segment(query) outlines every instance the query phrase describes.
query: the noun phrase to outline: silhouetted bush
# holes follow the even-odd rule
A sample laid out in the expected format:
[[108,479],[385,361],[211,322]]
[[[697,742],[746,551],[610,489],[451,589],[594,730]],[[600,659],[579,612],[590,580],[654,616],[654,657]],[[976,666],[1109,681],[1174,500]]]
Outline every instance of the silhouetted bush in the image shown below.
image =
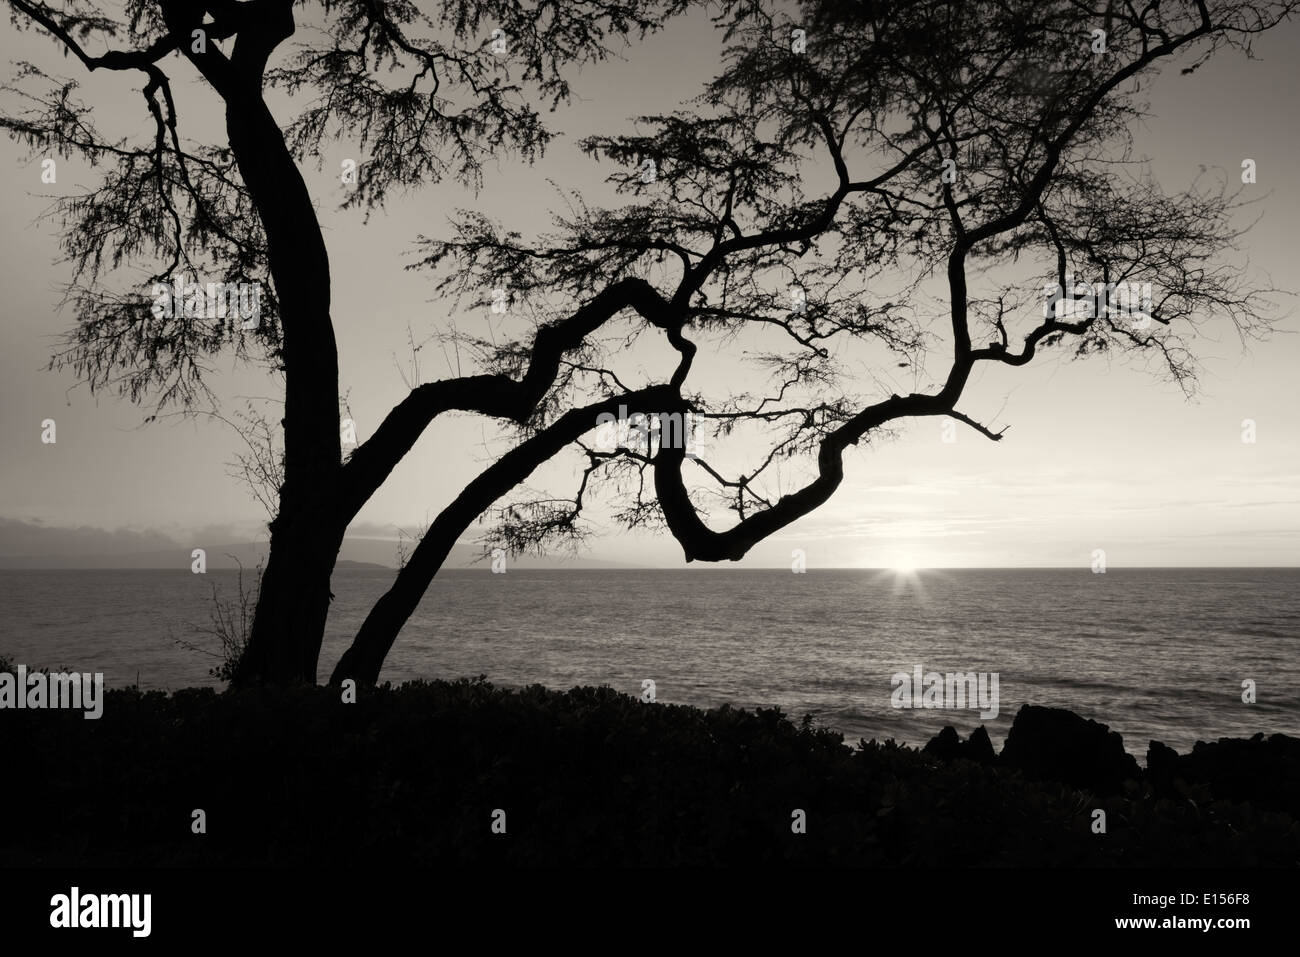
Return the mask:
[[234,596],[229,598],[223,596],[215,579],[210,582],[212,591],[208,623],[204,625],[191,624],[190,628],[200,639],[215,640],[215,650],[197,642],[173,636],[173,641],[181,647],[216,659],[218,663],[207,671],[211,677],[227,683],[232,680],[246,651],[251,634],[253,620],[258,601],[264,567],[260,562],[251,574],[251,583],[245,584],[245,568],[236,556],[229,555],[238,568]]
[[[0,795],[5,830],[0,838],[0,864],[504,864],[745,865],[765,863],[879,865],[1293,865],[1300,857],[1300,829],[1292,816],[1223,801],[1183,801],[1155,795],[1142,782],[1106,799],[998,766],[940,759],[889,741],[847,748],[838,733],[790,722],[779,710],[702,709],[644,702],[606,688],[501,690],[485,682],[461,680],[362,690],[358,704],[343,704],[337,689],[147,692],[111,691],[100,721],[69,711],[0,711],[8,779]],[[1108,834],[1091,832],[1093,809],[1107,810]],[[207,834],[191,833],[192,810],[206,811]],[[793,810],[806,811],[807,834],[791,833]],[[506,811],[506,834],[491,833],[493,809]]]

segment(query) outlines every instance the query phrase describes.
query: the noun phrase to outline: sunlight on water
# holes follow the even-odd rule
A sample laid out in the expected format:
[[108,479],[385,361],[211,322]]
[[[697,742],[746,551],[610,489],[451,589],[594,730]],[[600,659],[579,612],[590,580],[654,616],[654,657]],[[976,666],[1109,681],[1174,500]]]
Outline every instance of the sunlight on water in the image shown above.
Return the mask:
[[[1067,707],[1111,726],[1140,760],[1153,737],[1184,751],[1196,740],[1300,729],[1300,664],[1295,636],[1300,610],[1298,570],[1113,569],[1104,576],[1076,570],[906,570],[900,567],[882,570],[746,571],[739,570],[446,572],[437,579],[395,646],[382,676],[387,680],[485,675],[500,685],[608,685],[636,696],[644,679],[655,680],[659,702],[752,707],[776,705],[797,719],[807,712],[855,742],[860,737],[922,743],[948,723],[965,732],[983,722],[999,745],[1022,703]],[[213,661],[176,645],[168,635],[194,637],[187,624],[206,624],[213,580],[229,592],[234,573],[0,571],[0,652],[26,664],[103,671],[110,686],[174,687],[214,683],[206,674]],[[973,710],[897,709],[891,706],[891,674],[924,670],[999,673],[999,717],[984,723]],[[325,678],[372,603],[392,580],[388,570],[343,570],[334,575],[334,603],[319,670]],[[1241,703],[1241,682],[1249,678],[1260,688],[1256,705]]]

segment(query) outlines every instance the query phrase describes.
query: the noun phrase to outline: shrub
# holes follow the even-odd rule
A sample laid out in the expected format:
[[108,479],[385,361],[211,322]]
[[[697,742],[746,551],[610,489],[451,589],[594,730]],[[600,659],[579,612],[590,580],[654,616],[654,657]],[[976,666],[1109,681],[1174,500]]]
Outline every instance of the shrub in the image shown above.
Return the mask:
[[229,555],[238,565],[235,596],[229,598],[223,597],[216,581],[211,582],[212,593],[209,623],[205,625],[190,625],[194,632],[209,639],[216,639],[216,650],[186,639],[176,638],[175,642],[183,648],[218,659],[218,663],[208,670],[210,676],[224,682],[230,683],[247,647],[259,594],[263,567],[260,561],[252,575],[252,584],[245,585],[245,570],[241,561]]

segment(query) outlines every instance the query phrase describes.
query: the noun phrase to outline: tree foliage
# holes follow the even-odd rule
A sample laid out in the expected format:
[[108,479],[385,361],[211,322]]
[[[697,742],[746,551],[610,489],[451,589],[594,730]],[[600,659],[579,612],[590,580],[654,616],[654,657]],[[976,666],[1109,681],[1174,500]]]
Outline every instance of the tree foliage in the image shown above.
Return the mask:
[[[374,681],[393,641],[456,542],[477,519],[491,519],[488,545],[516,552],[582,541],[588,497],[612,488],[617,519],[631,528],[666,528],[691,560],[732,560],[827,501],[843,480],[845,453],[915,417],[949,416],[996,440],[1003,434],[959,407],[966,383],[980,364],[1024,365],[1044,350],[1147,358],[1186,389],[1196,382],[1192,338],[1197,323],[1224,318],[1245,338],[1268,331],[1267,291],[1232,262],[1241,197],[1209,176],[1171,192],[1158,183],[1130,141],[1151,78],[1169,62],[1189,73],[1220,52],[1250,55],[1253,38],[1294,14],[1292,0],[1153,3],[897,0],[726,0],[695,6],[680,0],[440,0],[352,0],[177,3],[131,0],[117,19],[88,4],[9,0],[14,24],[48,33],[88,69],[139,70],[154,135],[146,142],[111,141],[97,131],[73,84],[20,64],[0,126],[33,147],[82,156],[106,169],[100,189],[58,203],[77,325],[55,363],[70,365],[93,387],[190,406],[202,395],[207,360],[226,348],[262,358],[285,376],[284,464],[252,470],[280,482],[280,501],[246,668],[277,680],[314,675],[334,555],[347,525],[434,419],[455,411],[493,418],[514,441],[431,521],[333,675]],[[694,100],[580,143],[620,197],[612,206],[572,192],[544,235],[530,236],[468,208],[445,234],[418,237],[416,269],[429,271],[441,293],[473,308],[505,291],[527,328],[509,339],[448,332],[470,370],[418,383],[344,462],[336,435],[339,397],[324,242],[299,166],[319,162],[345,132],[365,151],[347,204],[374,214],[391,197],[449,177],[476,188],[485,161],[508,152],[531,160],[552,140],[538,107],[567,99],[571,72],[690,8],[705,7],[724,47],[720,69]],[[253,332],[180,320],[151,324],[140,291],[112,290],[104,274],[144,261],[149,283],[190,271],[273,287],[263,323]],[[589,440],[598,417],[618,413],[696,416],[707,425],[708,453],[690,456],[681,441],[606,449]],[[226,134],[194,145],[180,138],[169,73],[176,53],[226,102]],[[1087,283],[1152,289],[1142,316],[1078,307],[1098,300]],[[569,450],[579,464],[576,491],[561,495],[526,485],[537,467]],[[263,99],[270,89],[287,93],[299,112],[279,127]],[[1044,309],[1044,286],[1054,283],[1077,301]],[[295,33],[309,10],[316,29]]]

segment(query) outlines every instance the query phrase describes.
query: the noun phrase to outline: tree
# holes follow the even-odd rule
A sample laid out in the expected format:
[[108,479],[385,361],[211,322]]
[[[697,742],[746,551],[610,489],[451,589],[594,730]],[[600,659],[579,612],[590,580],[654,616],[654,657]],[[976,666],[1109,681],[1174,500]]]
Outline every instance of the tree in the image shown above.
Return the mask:
[[[682,6],[681,0],[578,0],[561,4],[515,0],[445,0],[429,15],[407,0],[326,0],[314,6],[324,18],[324,43],[307,44],[272,67],[272,57],[296,31],[293,0],[193,2],[129,0],[117,19],[80,0],[57,7],[37,0],[11,0],[11,21],[21,28],[40,28],[90,70],[137,70],[146,80],[142,93],[156,129],[153,141],[135,146],[101,135],[71,82],[55,82],[30,64],[20,64],[18,82],[6,92],[21,106],[1,122],[13,138],[109,167],[97,191],[62,201],[57,210],[75,277],[68,293],[78,325],[54,363],[72,368],[94,388],[113,387],[128,397],[190,406],[205,396],[204,359],[225,348],[264,357],[284,376],[283,477],[252,634],[237,679],[314,680],[329,600],[329,580],[346,526],[418,435],[341,461],[337,353],[330,310],[330,270],[324,239],[299,163],[320,157],[323,143],[343,129],[359,132],[360,146],[374,154],[349,201],[374,209],[392,189],[452,176],[473,185],[484,158],[507,148],[534,157],[552,136],[527,98],[531,92],[557,101],[569,96],[565,67],[606,56],[614,39],[645,32]],[[218,275],[224,284],[256,284],[267,291],[255,331],[190,315],[152,317],[151,299],[136,292],[113,292],[99,282],[102,272],[142,259],[157,264],[144,287],[165,286],[186,275]],[[225,105],[225,142],[191,145],[182,141],[166,62],[174,53],[193,67]],[[267,105],[265,92],[274,89],[309,90],[319,97],[282,130]],[[495,415],[500,410],[487,378],[460,383],[453,401]],[[513,82],[490,44],[504,42],[520,77]],[[100,42],[124,46],[97,56],[86,51]]]
[[[584,310],[543,327],[571,343],[617,309],[631,308],[640,320],[630,336],[663,336],[679,360],[655,385],[670,389],[659,410],[687,409],[758,452],[728,476],[696,458],[689,486],[683,444],[605,452],[583,446],[588,463],[573,501],[520,501],[500,510],[499,540],[514,550],[572,535],[594,473],[606,472],[632,499],[620,516],[630,526],[666,526],[691,561],[740,560],[753,545],[828,501],[844,477],[844,452],[892,423],[916,416],[949,416],[1000,439],[956,407],[972,371],[980,361],[1024,365],[1041,349],[1065,344],[1080,355],[1124,349],[1155,353],[1173,379],[1190,389],[1196,368],[1180,329],[1212,315],[1227,316],[1244,336],[1266,332],[1262,295],[1219,259],[1235,238],[1230,221],[1236,200],[1223,189],[1164,194],[1149,177],[1128,178],[1127,128],[1138,115],[1139,80],[1162,60],[1187,52],[1191,71],[1222,46],[1243,47],[1293,8],[1183,5],[1173,12],[1075,4],[813,3],[799,5],[795,19],[761,3],[728,4],[722,21],[731,43],[725,69],[705,92],[704,110],[643,118],[646,134],[589,139],[586,150],[622,165],[614,180],[642,201],[614,211],[581,208],[532,246],[470,211],[451,240],[426,240],[425,266],[444,270],[443,288],[463,293],[507,286],[532,304],[586,302]],[[518,446],[481,476],[432,524],[387,593],[376,603],[333,676],[374,679],[392,643],[471,517],[498,500],[563,443],[578,442],[603,406],[582,406],[583,397],[620,390],[628,403],[642,392],[623,384],[610,356],[589,346],[569,362]],[[851,394],[844,361],[863,345],[919,368],[932,331],[917,300],[929,280],[945,287],[949,358],[930,391],[860,397]],[[768,333],[785,345],[757,357],[772,385],[754,396],[686,392],[702,339],[730,344]],[[1075,278],[1161,292],[1130,316],[1095,294]],[[812,456],[813,474],[792,493],[772,494],[768,480],[782,460]],[[1029,267],[982,299],[970,287],[971,268],[1011,262]],[[522,343],[483,352],[500,372],[519,372],[524,355],[537,364],[540,335],[531,352]],[[707,523],[697,502],[733,513],[734,521],[720,532]],[[1072,301],[1044,310],[1043,279],[1053,279]],[[1011,321],[1037,316],[1014,342]],[[830,181],[820,196],[802,184]]]
[[[325,3],[335,45],[268,69],[270,55],[293,30],[290,3],[207,4],[206,14],[132,3],[134,53],[86,57],[75,38],[111,28],[96,14],[10,0],[13,9],[75,51],[86,66],[144,70],[158,137],[139,153],[104,144],[64,87],[4,121],[11,134],[117,163],[101,192],[65,210],[68,252],[94,278],[104,244],[118,258],[148,251],[186,267],[191,246],[231,277],[270,275],[275,320],[257,337],[285,373],[285,465],[261,598],[240,680],[314,680],[333,562],[348,522],[438,415],[457,410],[491,417],[514,431],[515,443],[436,516],[332,673],[373,683],[386,655],[456,541],[478,517],[494,516],[493,542],[512,552],[581,538],[584,508],[597,488],[613,488],[626,526],[667,529],[690,561],[739,560],[758,542],[827,502],[843,479],[845,452],[906,418],[947,415],[996,440],[1001,434],[957,409],[967,381],[979,363],[1027,364],[1043,349],[1150,354],[1185,389],[1196,380],[1186,333],[1198,322],[1222,316],[1245,337],[1267,332],[1266,299],[1229,262],[1237,195],[1201,182],[1167,195],[1131,154],[1128,138],[1145,84],[1165,61],[1192,71],[1224,48],[1248,52],[1252,38],[1293,15],[1294,2],[1073,3],[732,0],[710,5],[728,44],[722,70],[691,109],[641,119],[642,134],[593,137],[582,145],[633,199],[621,208],[593,208],[576,195],[550,232],[531,241],[473,211],[462,213],[451,238],[421,238],[422,266],[435,271],[443,291],[482,306],[490,290],[509,288],[534,319],[528,335],[501,344],[460,336],[482,371],[416,386],[344,463],[339,463],[337,365],[328,318],[328,286],[307,288],[308,277],[327,275],[323,243],[296,163],[318,154],[339,121],[364,130],[376,156],[354,201],[378,206],[391,185],[415,185],[450,171],[472,181],[484,150],[541,148],[537,118],[477,60],[436,38],[408,39],[415,8],[390,2]],[[67,360],[95,385],[117,382],[134,398],[153,388],[184,403],[200,389],[198,356],[245,341],[208,341],[180,321],[144,339],[140,300],[85,291]],[[683,4],[537,4],[543,17],[501,1],[443,5],[431,32],[464,40],[493,18],[525,41],[526,79],[555,96],[566,92],[559,66],[592,55],[594,40],[645,30]],[[182,150],[161,59],[178,49],[226,101],[229,146]],[[693,415],[716,441],[742,449],[734,462],[694,455],[678,437],[598,447],[586,439],[604,415]],[[696,369],[721,343],[761,346],[752,361],[757,387],[715,392]],[[574,453],[582,464],[574,494],[510,499],[542,463]],[[264,84],[321,92],[321,102],[281,132],[261,99]],[[855,384],[847,368],[861,359],[914,369],[918,390],[902,395]],[[476,97],[471,112],[449,117],[415,83],[459,79]],[[630,385],[625,353],[663,343],[676,358]],[[412,87],[383,88],[366,68],[397,58],[413,64]],[[231,56],[184,46],[196,28],[235,42]],[[807,462],[795,492],[773,491],[785,468]],[[717,510],[734,516],[722,531],[711,524]],[[1135,300],[1114,290],[1151,290]]]

